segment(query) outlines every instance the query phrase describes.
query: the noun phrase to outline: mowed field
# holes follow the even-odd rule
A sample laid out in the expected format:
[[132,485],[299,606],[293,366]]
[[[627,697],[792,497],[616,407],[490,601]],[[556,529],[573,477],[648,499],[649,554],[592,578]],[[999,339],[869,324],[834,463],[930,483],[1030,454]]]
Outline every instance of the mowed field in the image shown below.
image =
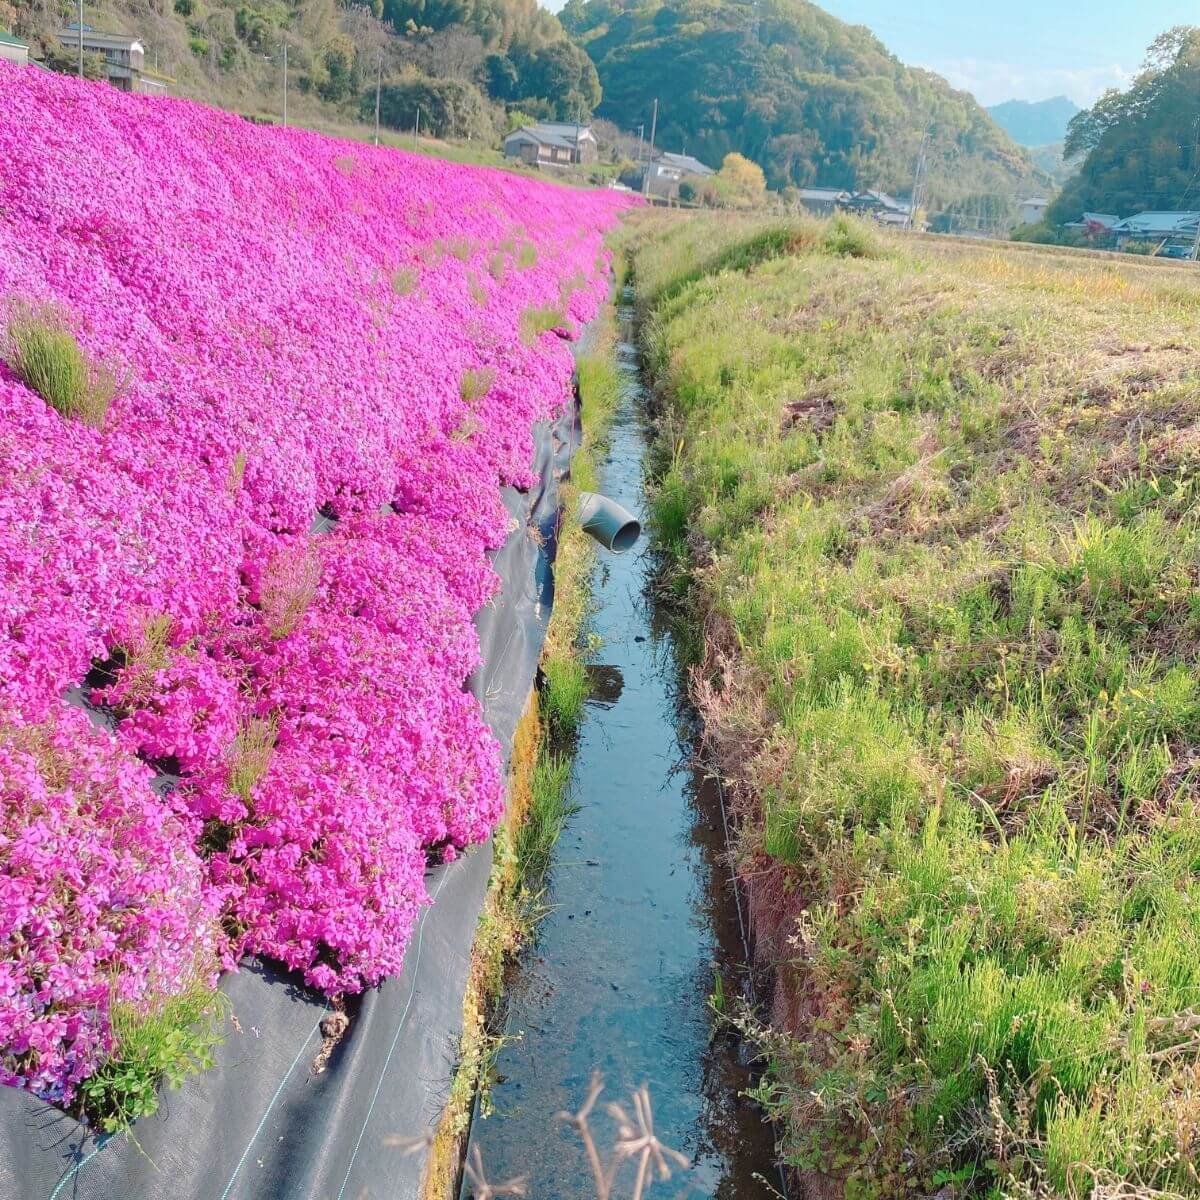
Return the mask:
[[750,896],[758,957],[776,970],[769,1024],[733,1014],[758,1035],[768,1064],[761,1097],[778,1114],[788,1162],[841,1183],[847,1196],[1155,1197],[1200,1195],[1194,1162],[1200,1140],[1200,707],[1197,462],[1200,457],[1200,273],[1139,262],[934,239],[888,238],[854,224],[643,215],[630,241],[648,360],[662,409],[657,524],[669,551],[668,576],[697,632],[695,686],[713,756],[732,783],[739,811],[738,865]]

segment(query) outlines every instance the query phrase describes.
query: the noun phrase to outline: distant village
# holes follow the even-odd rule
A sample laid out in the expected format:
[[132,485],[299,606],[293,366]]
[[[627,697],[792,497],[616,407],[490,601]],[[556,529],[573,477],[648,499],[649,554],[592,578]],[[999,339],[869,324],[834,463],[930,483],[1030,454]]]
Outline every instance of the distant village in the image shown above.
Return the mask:
[[[1144,211],[1125,217],[1109,213],[1085,212],[1064,227],[1090,247],[1179,259],[1195,259],[1200,245],[1200,211]],[[144,44],[135,36],[103,31],[76,23],[65,26],[57,35],[62,54],[87,56],[90,68],[122,91],[161,95],[175,81],[147,64]],[[596,165],[601,159],[601,142],[590,123],[538,122],[517,126],[502,141],[504,157],[536,169],[569,169]],[[717,173],[717,169],[686,153],[639,143],[635,157],[609,186],[641,193],[655,202],[672,204],[693,203],[698,186]],[[852,190],[821,187],[790,189],[792,203],[815,215],[826,216],[841,212],[857,215],[891,228],[925,231],[925,215],[905,200],[878,189]],[[26,42],[0,30],[0,59],[39,69],[47,69],[31,57]],[[1031,196],[1020,203],[1018,225],[1033,226],[1044,219],[1050,200]],[[951,231],[966,237],[1002,236],[1001,231],[988,232],[968,228]]]

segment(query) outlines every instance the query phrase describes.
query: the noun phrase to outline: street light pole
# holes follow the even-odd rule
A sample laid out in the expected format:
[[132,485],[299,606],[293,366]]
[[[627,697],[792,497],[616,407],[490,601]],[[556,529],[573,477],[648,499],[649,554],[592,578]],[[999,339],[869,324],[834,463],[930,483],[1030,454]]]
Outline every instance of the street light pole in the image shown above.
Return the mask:
[[84,75],[84,64],[83,60],[84,52],[84,13],[83,0],[79,0],[78,5],[78,76],[81,80]]
[[375,118],[374,141],[375,146],[379,145],[380,102],[382,69],[382,54],[380,54],[378,62],[376,91],[375,102]]

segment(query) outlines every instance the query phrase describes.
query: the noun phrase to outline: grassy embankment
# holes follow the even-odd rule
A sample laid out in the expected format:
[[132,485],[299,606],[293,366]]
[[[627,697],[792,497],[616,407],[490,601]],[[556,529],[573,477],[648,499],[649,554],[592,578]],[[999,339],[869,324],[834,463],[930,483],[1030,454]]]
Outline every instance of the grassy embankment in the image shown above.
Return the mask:
[[788,1162],[841,1183],[849,1197],[1200,1197],[1200,821],[1197,816],[1200,715],[1200,488],[1200,281],[1193,273],[996,246],[889,240],[855,225],[661,217],[645,222],[633,250],[649,360],[662,400],[662,477],[655,504],[659,535],[675,555],[678,587],[704,641],[696,689],[711,744],[735,787],[740,808],[739,866],[749,886],[759,953],[777,969],[770,1025],[757,1028],[770,1065],[762,1096],[778,1115]]
[[510,761],[508,814],[494,835],[494,866],[483,913],[480,918],[463,1010],[464,1022],[457,1068],[444,1114],[435,1134],[423,1195],[428,1200],[443,1200],[454,1195],[476,1093],[480,1093],[486,1110],[493,1062],[503,1040],[494,1025],[506,969],[542,914],[543,885],[554,845],[573,808],[569,795],[571,758],[577,729],[588,694],[583,628],[591,605],[590,579],[596,548],[575,520],[578,492],[596,489],[598,463],[603,462],[608,427],[620,395],[614,353],[615,325],[611,307],[600,317],[595,339],[577,361],[585,440],[573,459],[571,481],[562,485],[565,511],[555,566],[555,600],[541,661],[542,679],[518,728]]

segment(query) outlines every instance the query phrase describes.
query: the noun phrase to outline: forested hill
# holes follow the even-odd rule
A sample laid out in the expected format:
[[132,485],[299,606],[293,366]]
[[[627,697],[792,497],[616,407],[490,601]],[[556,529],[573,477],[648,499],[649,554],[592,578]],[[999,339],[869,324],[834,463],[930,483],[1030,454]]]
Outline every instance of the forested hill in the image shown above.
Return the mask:
[[1150,47],[1145,65],[1127,91],[1107,91],[1090,110],[1079,113],[1070,124],[1065,146],[1068,157],[1085,156],[1078,172],[1066,185],[1046,215],[1055,224],[1076,219],[1083,210],[1129,215],[1142,210],[1200,209],[1200,27],[1177,27],[1160,36]]
[[652,99],[660,98],[658,145],[676,151],[685,143],[687,152],[715,165],[731,150],[759,161],[772,185],[871,187],[909,192],[924,127],[930,127],[929,193],[934,205],[986,194],[1012,195],[1033,185],[1037,175],[1030,161],[969,94],[954,90],[937,75],[902,65],[867,28],[849,26],[804,0],[570,0],[559,16],[568,33],[587,50],[598,70],[604,94],[599,113],[627,129],[649,121]]
[[[335,0],[172,0],[148,5],[144,0],[86,0],[85,20],[98,29],[136,35],[147,47],[147,62],[172,80],[170,91],[250,115],[278,119],[280,105],[282,45],[288,45],[292,118],[345,122],[373,115],[375,78],[382,63],[384,86],[383,121],[411,129],[416,104],[422,104],[423,126],[437,136],[471,137],[493,146],[506,126],[506,108],[541,118],[586,119],[600,98],[597,77],[589,57],[568,39],[556,17],[532,0],[372,0],[345,4]],[[74,54],[59,45],[60,7],[37,0],[0,0],[0,31],[9,29],[30,41],[33,55],[53,68],[75,70]]]

